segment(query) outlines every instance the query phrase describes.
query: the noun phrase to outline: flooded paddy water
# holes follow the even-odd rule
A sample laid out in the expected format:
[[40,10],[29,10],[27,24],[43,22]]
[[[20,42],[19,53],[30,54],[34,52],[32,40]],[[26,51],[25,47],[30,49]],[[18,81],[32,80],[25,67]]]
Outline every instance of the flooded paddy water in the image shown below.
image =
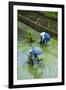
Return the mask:
[[[51,37],[51,39],[48,43],[48,46],[44,45],[40,45],[40,34],[39,32],[35,30],[23,23],[19,21],[18,22],[18,30],[19,30],[18,34],[17,53],[17,78],[18,80],[33,79],[48,78],[56,78],[58,75],[58,44],[57,40]],[[32,47],[36,46],[34,47],[39,47],[41,48],[43,52],[42,56],[43,60],[42,59],[41,64],[34,64],[34,65],[27,63],[29,62],[28,53],[31,48],[32,50]],[[28,31],[32,31],[34,42],[29,42],[28,37]]]

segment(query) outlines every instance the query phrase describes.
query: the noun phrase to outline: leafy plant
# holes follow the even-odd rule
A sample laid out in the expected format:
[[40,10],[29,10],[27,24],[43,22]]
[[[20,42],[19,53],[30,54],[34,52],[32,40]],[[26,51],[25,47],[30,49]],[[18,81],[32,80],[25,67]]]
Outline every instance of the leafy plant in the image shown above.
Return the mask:
[[32,42],[33,40],[32,31],[28,31],[28,33],[29,41]]

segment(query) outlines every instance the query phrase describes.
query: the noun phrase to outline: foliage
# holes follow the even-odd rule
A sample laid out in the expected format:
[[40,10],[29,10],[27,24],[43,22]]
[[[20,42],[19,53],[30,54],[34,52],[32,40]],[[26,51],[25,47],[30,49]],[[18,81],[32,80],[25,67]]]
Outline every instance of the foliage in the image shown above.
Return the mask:
[[55,19],[58,15],[58,13],[56,12],[45,12],[45,16],[46,15],[50,17],[55,17]]
[[32,34],[33,35],[32,31],[28,31],[28,33],[29,41],[32,42],[33,40]]

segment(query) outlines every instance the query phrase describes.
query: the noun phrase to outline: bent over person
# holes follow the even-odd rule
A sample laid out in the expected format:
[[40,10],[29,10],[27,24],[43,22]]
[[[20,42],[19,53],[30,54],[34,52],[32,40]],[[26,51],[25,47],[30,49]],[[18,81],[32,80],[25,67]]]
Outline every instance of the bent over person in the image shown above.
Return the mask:
[[50,42],[50,34],[46,32],[41,32],[40,35],[40,39],[41,37],[40,43],[45,44],[43,43],[47,44],[48,42],[49,40]]

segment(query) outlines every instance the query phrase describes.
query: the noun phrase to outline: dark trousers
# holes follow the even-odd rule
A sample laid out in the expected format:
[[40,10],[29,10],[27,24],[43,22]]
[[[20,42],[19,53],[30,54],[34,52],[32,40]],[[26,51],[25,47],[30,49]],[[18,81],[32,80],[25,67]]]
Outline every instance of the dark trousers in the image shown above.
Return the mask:
[[43,43],[42,37],[41,36],[40,44]]
[[34,56],[39,62],[39,59],[35,53]]
[[43,45],[45,43],[46,45],[49,40],[47,38],[43,39],[42,38],[41,36],[40,45],[42,43]]

